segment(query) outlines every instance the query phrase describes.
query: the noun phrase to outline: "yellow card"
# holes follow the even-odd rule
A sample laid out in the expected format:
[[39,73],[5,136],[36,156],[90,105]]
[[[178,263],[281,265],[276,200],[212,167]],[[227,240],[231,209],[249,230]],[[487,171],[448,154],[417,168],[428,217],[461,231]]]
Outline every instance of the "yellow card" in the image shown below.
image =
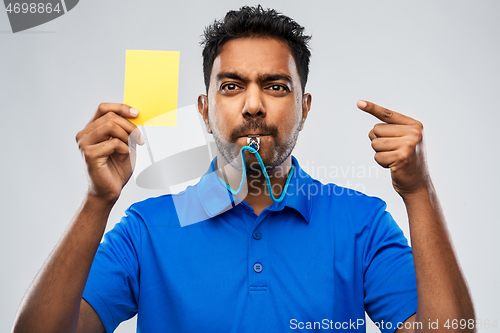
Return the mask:
[[124,103],[140,111],[139,117],[129,120],[136,125],[159,126],[176,126],[176,116],[178,89],[179,64],[180,52],[176,51],[160,51],[126,50],[126,57],[125,81],[124,96]]

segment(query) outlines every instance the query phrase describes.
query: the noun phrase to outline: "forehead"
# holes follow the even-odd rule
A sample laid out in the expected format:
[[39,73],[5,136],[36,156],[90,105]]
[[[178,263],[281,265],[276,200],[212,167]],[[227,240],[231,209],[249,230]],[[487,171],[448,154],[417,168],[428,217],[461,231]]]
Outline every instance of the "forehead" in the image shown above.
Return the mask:
[[211,76],[211,80],[216,79],[217,74],[223,72],[235,72],[249,78],[253,78],[263,74],[276,74],[278,73],[290,75],[294,81],[299,79],[295,62],[289,46],[285,43],[272,38],[250,37],[232,40],[224,44],[221,51],[214,61]]

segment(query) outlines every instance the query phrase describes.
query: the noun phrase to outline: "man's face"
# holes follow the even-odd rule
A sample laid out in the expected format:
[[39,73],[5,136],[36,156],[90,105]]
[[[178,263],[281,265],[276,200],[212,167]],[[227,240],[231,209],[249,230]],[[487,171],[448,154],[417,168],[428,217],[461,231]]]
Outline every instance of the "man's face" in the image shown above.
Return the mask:
[[[282,164],[291,154],[310,107],[311,97],[308,93],[303,96],[297,68],[289,47],[284,43],[275,39],[263,38],[241,38],[227,42],[214,62],[211,74],[208,96],[200,96],[198,106],[207,126],[207,131],[213,134],[219,150],[224,158],[234,166],[239,168],[238,154],[241,147],[246,145],[248,135],[260,135],[260,147],[259,152],[266,167],[275,167]],[[248,167],[257,161],[256,156],[248,152],[245,155]]]

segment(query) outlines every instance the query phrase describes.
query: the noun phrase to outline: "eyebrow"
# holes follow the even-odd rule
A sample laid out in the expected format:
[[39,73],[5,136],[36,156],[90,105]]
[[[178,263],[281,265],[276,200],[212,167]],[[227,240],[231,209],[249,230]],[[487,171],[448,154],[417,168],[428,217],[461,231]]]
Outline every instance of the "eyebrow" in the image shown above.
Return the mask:
[[246,80],[236,72],[222,71],[224,72],[220,72],[217,76],[217,81],[219,81],[223,79],[232,79],[244,81]]
[[291,76],[284,74],[266,74],[259,76],[259,80],[262,81],[266,82],[269,81],[280,81],[280,80],[288,82],[289,84],[293,86],[293,82]]
[[[261,81],[265,82],[270,81],[277,81],[282,80],[288,82],[293,88],[293,82],[291,76],[290,76],[286,74],[276,73],[274,74],[265,74],[259,75],[258,80]],[[219,81],[223,79],[231,79],[243,81],[248,81],[248,79],[241,75],[236,72],[226,71],[222,71],[224,72],[220,72],[217,76],[217,80]]]

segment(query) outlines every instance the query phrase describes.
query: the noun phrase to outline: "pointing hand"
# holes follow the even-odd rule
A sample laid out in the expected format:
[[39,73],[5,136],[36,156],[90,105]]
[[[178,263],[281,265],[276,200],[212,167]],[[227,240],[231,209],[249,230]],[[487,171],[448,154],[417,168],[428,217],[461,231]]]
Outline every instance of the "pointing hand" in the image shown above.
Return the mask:
[[412,194],[423,188],[427,187],[430,181],[424,153],[423,140],[423,125],[419,121],[394,111],[392,111],[367,101],[360,100],[356,103],[358,108],[374,116],[383,122],[376,124],[369,134],[372,143],[372,147],[376,152],[374,157],[377,163],[386,168],[390,168],[392,181],[395,190],[403,197],[408,194]]

